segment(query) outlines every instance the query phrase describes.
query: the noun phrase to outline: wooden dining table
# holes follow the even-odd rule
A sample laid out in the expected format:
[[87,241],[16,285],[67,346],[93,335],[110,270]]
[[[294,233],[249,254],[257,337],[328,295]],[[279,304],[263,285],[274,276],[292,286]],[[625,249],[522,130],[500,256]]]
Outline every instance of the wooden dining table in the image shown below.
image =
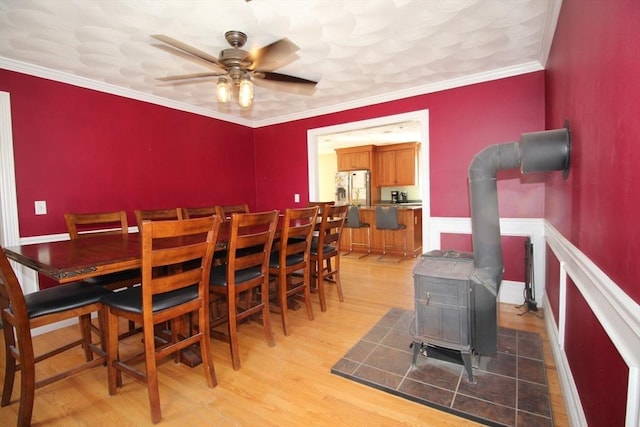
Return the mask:
[[61,284],[131,269],[140,268],[142,264],[142,254],[140,237],[138,233],[102,235],[89,238],[37,243],[3,248],[8,258],[28,267],[51,278]]

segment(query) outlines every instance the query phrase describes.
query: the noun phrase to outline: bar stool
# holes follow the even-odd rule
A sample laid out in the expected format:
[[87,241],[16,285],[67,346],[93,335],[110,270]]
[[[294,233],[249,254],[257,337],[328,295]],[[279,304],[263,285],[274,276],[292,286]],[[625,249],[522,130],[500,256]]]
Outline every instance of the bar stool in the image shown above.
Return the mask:
[[[386,235],[388,231],[402,231],[403,235],[403,257],[406,257],[407,253],[407,237],[406,224],[398,224],[398,216],[397,207],[394,206],[390,207],[376,206],[375,212],[376,224],[376,228],[383,231],[383,255],[377,259],[380,261],[385,257],[387,248],[386,241]],[[397,262],[402,259],[395,261]]]
[[[347,213],[346,221],[344,227],[349,229],[349,251],[343,255],[350,255],[353,251],[353,246],[367,246],[367,253],[359,255],[353,257],[360,258],[365,257],[370,253],[371,249],[371,236],[370,231],[371,227],[369,223],[360,222],[359,214],[359,210],[357,206],[349,206]],[[353,242],[353,229],[362,229],[366,227],[367,235],[367,242]]]

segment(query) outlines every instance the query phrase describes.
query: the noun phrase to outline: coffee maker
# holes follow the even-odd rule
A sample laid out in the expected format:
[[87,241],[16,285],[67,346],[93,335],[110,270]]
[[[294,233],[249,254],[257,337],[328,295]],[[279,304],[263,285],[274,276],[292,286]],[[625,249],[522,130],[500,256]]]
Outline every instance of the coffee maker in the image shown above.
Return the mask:
[[408,201],[408,194],[406,191],[402,191],[401,193],[400,191],[399,202],[402,203],[407,203]]
[[400,192],[396,190],[392,190],[391,193],[391,203],[395,204],[400,202]]

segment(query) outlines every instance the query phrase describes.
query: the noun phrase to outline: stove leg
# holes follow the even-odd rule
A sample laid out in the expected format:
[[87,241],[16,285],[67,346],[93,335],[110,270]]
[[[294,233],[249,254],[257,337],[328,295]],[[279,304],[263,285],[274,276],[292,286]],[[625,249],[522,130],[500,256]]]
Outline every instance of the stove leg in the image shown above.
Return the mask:
[[415,367],[417,360],[418,355],[421,351],[423,347],[423,343],[418,341],[414,341],[411,345],[412,349],[413,347],[413,351],[412,366],[414,366]]
[[469,381],[471,384],[475,384],[478,382],[474,379],[472,369],[472,353],[470,352],[461,352],[461,356],[463,360],[466,372],[467,372]]

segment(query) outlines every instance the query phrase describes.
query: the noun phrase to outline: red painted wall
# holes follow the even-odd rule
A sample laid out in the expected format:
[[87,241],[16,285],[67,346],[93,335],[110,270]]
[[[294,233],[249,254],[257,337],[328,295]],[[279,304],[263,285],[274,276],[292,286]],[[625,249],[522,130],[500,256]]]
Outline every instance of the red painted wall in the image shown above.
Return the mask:
[[[20,232],[22,237],[66,232],[63,214],[70,211],[89,212],[125,209],[128,213],[130,225],[135,225],[133,210],[246,202],[255,208],[255,190],[253,132],[250,128],[146,103],[0,69],[0,90],[10,92],[11,103]],[[35,217],[34,204],[35,200],[46,200],[49,214]]]
[[[561,127],[565,118],[571,121],[573,140],[571,170],[567,182],[556,176],[549,176],[545,193],[545,218],[597,265],[635,301],[640,303],[640,286],[637,281],[640,274],[640,223],[637,212],[640,205],[640,175],[637,170],[640,160],[640,52],[639,42],[640,2],[633,0],[564,0],[546,72],[547,88],[546,120],[547,128]],[[567,323],[566,352],[589,425],[623,425],[626,393],[627,370],[604,332],[592,317],[591,311],[577,291],[570,286],[567,301]],[[557,306],[557,299],[550,302]]]

